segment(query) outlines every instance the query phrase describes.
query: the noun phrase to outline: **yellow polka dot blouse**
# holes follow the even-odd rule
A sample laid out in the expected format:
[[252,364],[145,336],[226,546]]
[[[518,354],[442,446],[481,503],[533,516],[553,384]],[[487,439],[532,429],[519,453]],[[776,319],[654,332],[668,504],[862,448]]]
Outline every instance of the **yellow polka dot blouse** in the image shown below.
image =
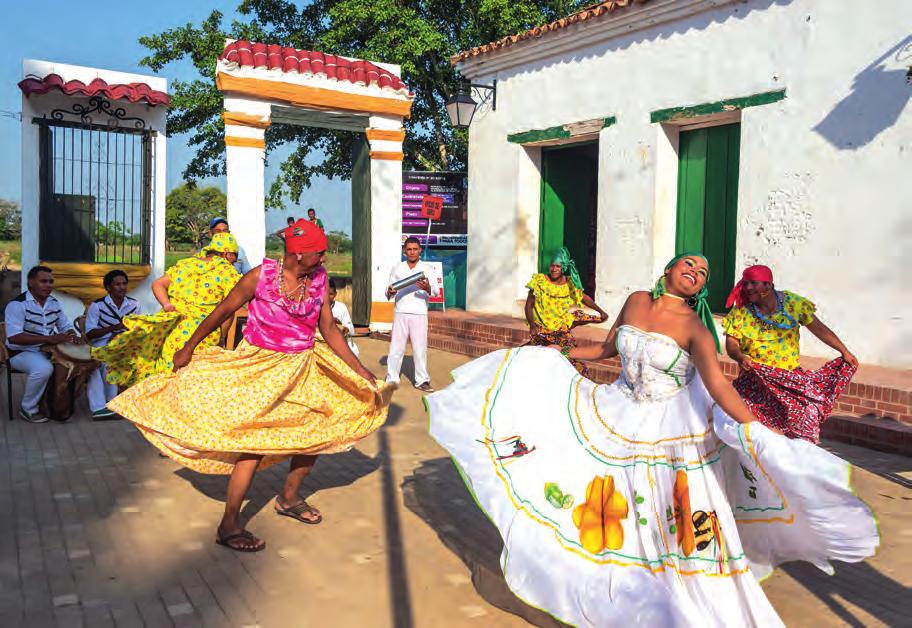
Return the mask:
[[[755,362],[787,370],[793,370],[799,367],[799,335],[800,326],[809,324],[814,320],[815,306],[809,299],[787,291],[783,291],[783,310],[789,313],[799,324],[791,329],[782,329],[767,324],[755,317],[746,306],[733,308],[723,319],[722,326],[726,335],[736,339],[742,352]],[[766,317],[771,321],[784,324],[791,321],[780,311]]]

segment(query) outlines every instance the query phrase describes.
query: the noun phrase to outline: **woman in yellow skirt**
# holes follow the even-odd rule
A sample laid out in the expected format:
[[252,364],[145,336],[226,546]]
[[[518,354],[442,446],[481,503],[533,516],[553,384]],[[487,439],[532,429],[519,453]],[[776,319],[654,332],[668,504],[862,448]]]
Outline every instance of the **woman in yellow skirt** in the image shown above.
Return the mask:
[[[130,387],[152,375],[169,372],[173,369],[173,356],[189,339],[200,324],[232,290],[241,277],[232,265],[237,258],[238,246],[236,239],[229,233],[216,233],[204,251],[192,257],[180,260],[153,282],[153,293],[162,307],[162,311],[149,315],[125,316],[123,323],[127,331],[117,336],[107,345],[92,350],[92,357],[106,363],[109,383]],[[220,339],[220,330],[215,330],[199,343],[200,347],[216,346]]]
[[[329,304],[327,271],[322,267],[327,241],[321,229],[301,219],[286,231],[286,254],[281,261],[266,260],[244,276],[228,296],[199,326],[173,358],[174,373],[150,377],[108,403],[110,408],[136,424],[146,438],[172,459],[197,472],[230,475],[225,511],[217,531],[217,542],[236,551],[257,552],[266,544],[243,528],[239,510],[256,471],[291,457],[290,469],[283,489],[274,502],[276,513],[313,525],[322,521],[322,515],[298,495],[300,484],[312,469],[318,454],[346,451],[386,422],[390,387],[379,388],[377,379],[359,362],[334,324]],[[247,302],[249,315],[243,341],[234,352],[215,347],[193,351]],[[327,343],[313,343],[317,326]]]

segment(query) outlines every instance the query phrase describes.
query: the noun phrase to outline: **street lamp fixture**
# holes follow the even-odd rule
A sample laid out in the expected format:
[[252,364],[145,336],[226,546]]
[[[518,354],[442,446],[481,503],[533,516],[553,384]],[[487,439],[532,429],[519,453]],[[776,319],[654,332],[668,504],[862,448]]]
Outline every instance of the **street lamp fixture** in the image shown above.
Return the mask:
[[[456,94],[446,102],[446,108],[451,125],[459,130],[468,128],[479,105],[491,100],[492,110],[496,110],[496,78],[491,85],[465,83],[461,84]],[[476,102],[472,95],[472,90],[486,90],[487,93],[483,96],[481,103]]]

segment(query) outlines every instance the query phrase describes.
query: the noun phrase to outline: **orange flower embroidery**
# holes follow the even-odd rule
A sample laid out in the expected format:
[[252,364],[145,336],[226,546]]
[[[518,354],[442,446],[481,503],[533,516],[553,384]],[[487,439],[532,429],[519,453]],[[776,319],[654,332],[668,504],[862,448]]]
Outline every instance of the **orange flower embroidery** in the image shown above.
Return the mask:
[[591,553],[596,554],[607,548],[616,550],[622,547],[624,539],[623,529],[620,521],[628,517],[628,502],[615,488],[613,476],[607,475],[603,478],[596,476],[587,486],[585,502],[577,506],[573,512],[573,520],[580,533],[580,541],[584,548]]
[[674,515],[676,527],[676,538],[684,556],[689,556],[694,550],[696,544],[689,495],[689,488],[687,475],[684,470],[677,470],[673,491]]

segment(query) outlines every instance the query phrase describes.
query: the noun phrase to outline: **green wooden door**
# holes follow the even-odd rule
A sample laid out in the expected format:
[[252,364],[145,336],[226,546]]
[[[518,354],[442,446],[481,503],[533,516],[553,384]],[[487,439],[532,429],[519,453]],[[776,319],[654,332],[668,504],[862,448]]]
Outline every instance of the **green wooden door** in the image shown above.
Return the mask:
[[568,147],[544,148],[542,154],[542,179],[539,251],[539,272],[547,272],[553,253],[562,246],[566,246],[571,256],[575,261],[586,291],[591,294],[594,290],[595,258],[595,243],[598,143],[587,143]]
[[677,254],[687,251],[702,251],[710,262],[711,272],[708,284],[710,306],[716,312],[724,311],[724,302],[734,282],[740,135],[740,124],[730,124],[680,133],[676,249]]

